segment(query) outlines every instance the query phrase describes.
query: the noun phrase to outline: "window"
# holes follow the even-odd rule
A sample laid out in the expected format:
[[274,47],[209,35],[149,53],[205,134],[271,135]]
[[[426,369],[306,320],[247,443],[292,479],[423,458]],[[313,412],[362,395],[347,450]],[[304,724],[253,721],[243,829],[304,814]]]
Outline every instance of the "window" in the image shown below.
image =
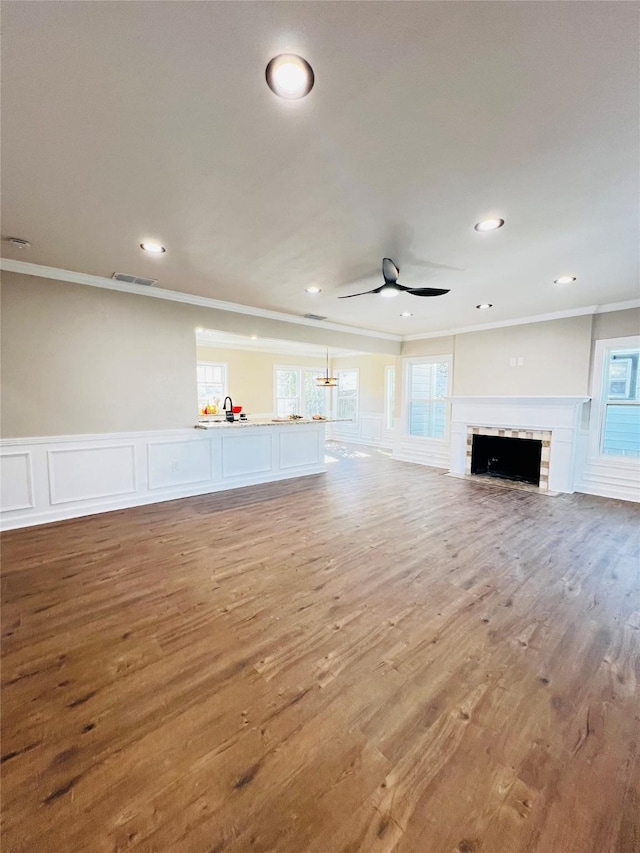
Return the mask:
[[429,438],[442,439],[446,437],[448,426],[448,406],[446,398],[449,392],[449,388],[451,361],[451,357],[440,357],[408,363],[407,395],[408,399],[408,426],[410,435]]
[[336,403],[335,410],[335,415],[337,419],[356,421],[358,412],[358,382],[359,378],[358,369],[336,370],[335,375],[338,381],[338,385],[336,389],[335,396]]
[[386,429],[392,429],[393,427],[395,404],[395,366],[387,366],[385,369],[385,405]]
[[321,369],[286,367],[275,367],[275,412],[277,417],[286,417],[293,414],[298,414],[310,417],[315,414],[322,415],[327,415],[327,393],[325,389],[317,386],[316,380],[322,373]]
[[223,363],[203,362],[198,362],[197,367],[198,406],[200,414],[204,413],[205,408],[215,407],[219,412],[225,396],[227,395],[227,365]]
[[618,346],[615,341],[603,342],[599,353],[603,376],[601,391],[602,396],[600,408],[600,451],[602,455],[623,457],[640,458],[640,342],[634,345],[628,346],[622,340]]

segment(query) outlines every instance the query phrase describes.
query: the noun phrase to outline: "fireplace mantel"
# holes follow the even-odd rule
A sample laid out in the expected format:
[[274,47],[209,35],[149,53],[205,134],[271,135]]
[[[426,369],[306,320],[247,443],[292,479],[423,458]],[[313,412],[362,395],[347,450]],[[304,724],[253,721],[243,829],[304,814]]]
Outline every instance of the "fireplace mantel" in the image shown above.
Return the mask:
[[492,427],[522,430],[545,430],[551,432],[551,441],[549,471],[549,490],[564,492],[574,492],[576,443],[583,404],[589,401],[589,397],[572,395],[568,396],[454,396],[449,398],[451,405],[451,440],[450,473],[463,475],[465,471],[467,432],[469,427]]

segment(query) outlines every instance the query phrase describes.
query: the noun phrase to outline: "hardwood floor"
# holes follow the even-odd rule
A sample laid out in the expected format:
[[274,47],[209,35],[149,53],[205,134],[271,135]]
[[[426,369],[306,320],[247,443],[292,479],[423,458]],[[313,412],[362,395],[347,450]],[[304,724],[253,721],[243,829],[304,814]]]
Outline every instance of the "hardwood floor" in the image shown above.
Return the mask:
[[640,595],[638,506],[580,495],[549,497],[453,479],[433,469],[396,462],[377,450],[333,445],[328,474],[64,522],[3,534],[3,840],[3,853],[112,853],[116,851],[198,853],[630,853],[640,852]]

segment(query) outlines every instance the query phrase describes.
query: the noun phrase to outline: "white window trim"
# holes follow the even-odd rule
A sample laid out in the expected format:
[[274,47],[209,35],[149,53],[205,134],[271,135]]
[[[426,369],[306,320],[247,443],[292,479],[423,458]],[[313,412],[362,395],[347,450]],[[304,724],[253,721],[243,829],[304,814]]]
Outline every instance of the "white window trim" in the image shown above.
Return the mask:
[[331,397],[331,412],[337,416],[338,408],[338,399],[340,388],[340,379],[339,374],[349,372],[355,372],[357,376],[357,387],[355,413],[354,417],[352,421],[344,421],[344,423],[352,423],[357,425],[359,423],[360,409],[360,383],[359,368],[355,367],[346,367],[332,370],[332,375],[338,379],[338,384],[333,390]]
[[223,399],[228,396],[230,384],[229,379],[229,366],[227,362],[204,360],[197,360],[196,367],[196,408],[199,409],[199,404],[198,387],[199,383],[197,377],[197,368],[200,366],[222,366],[224,369],[224,386],[222,398]]
[[[321,366],[316,367],[307,365],[303,366],[292,364],[273,364],[273,411],[274,417],[277,413],[277,379],[276,374],[277,370],[294,370],[299,372],[299,389],[300,393],[298,397],[300,408],[299,415],[307,416],[304,394],[304,375],[307,371],[312,372],[319,377],[324,375],[325,368]],[[331,404],[331,400],[329,399],[327,408],[326,417],[330,417]]]
[[450,442],[451,420],[451,403],[449,398],[446,402],[446,414],[445,437],[439,438],[411,435],[410,430],[410,366],[418,364],[429,364],[445,362],[448,366],[448,377],[447,398],[451,397],[451,393],[453,377],[453,354],[444,354],[442,355],[426,356],[407,358],[403,359],[402,401],[401,406],[402,416],[401,420],[403,437],[413,442],[441,446],[447,446]]
[[606,401],[604,393],[605,371],[605,362],[609,362],[607,354],[610,350],[640,347],[640,335],[619,338],[601,339],[596,341],[591,391],[591,407],[589,429],[588,457],[590,462],[617,467],[630,468],[635,469],[640,467],[640,460],[635,458],[602,453],[602,449],[604,434],[604,426],[607,403],[616,405],[616,401]]

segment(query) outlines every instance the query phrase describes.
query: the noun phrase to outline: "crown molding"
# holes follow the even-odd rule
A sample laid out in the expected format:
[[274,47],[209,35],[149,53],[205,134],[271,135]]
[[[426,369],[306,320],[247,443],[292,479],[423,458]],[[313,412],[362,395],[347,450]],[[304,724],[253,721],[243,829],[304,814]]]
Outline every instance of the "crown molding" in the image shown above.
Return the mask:
[[268,310],[160,288],[122,283],[109,278],[0,257],[0,270],[112,290],[125,293],[150,297],[229,312],[344,333],[400,342],[407,342],[528,324],[572,317],[605,313],[640,307],[640,298],[614,303],[588,306],[526,317],[473,325],[432,332],[404,336],[330,322],[309,320],[303,317]]
[[403,338],[399,335],[323,321],[314,321],[299,316],[218,300],[211,298],[154,287],[123,283],[109,278],[4,258],[0,258],[0,269],[5,271],[79,284],[131,294],[155,298],[229,312],[344,333],[400,342]]
[[612,303],[599,306],[596,307],[595,314],[607,313],[622,310],[626,310],[640,307],[640,298],[629,300],[616,303]]
[[594,305],[520,318],[455,328],[429,333],[421,333],[403,336],[402,341],[404,342],[421,340],[494,329],[542,322],[579,316],[599,314],[640,307],[640,298],[621,302],[599,305]]

